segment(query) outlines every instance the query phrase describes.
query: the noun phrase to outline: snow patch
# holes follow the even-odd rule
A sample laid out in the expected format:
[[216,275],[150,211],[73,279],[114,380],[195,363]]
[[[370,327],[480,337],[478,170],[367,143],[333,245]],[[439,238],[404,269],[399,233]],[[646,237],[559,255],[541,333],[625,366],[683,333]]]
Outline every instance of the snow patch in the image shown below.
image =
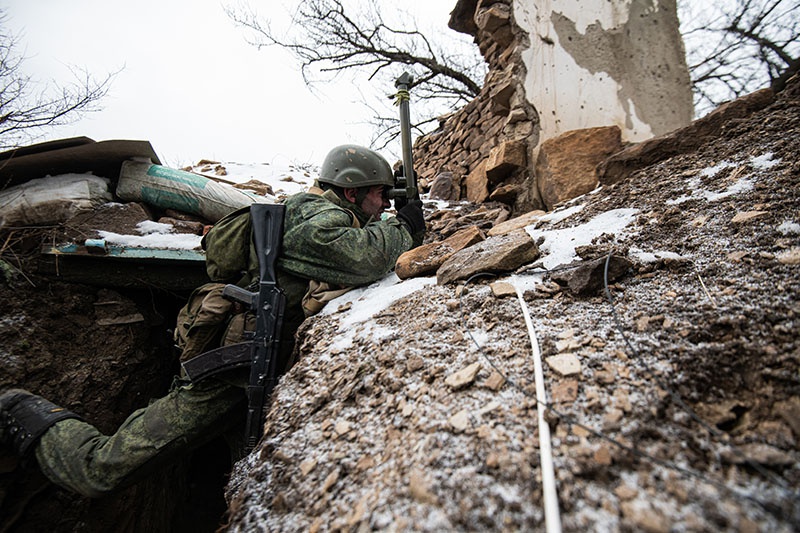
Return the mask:
[[413,293],[425,287],[436,283],[436,277],[414,278],[402,281],[398,278],[396,274],[392,273],[377,282],[364,287],[357,288],[329,302],[323,309],[320,314],[324,315],[334,313],[342,309],[347,304],[351,304],[350,308],[345,311],[339,322],[339,331],[347,331],[354,325],[368,320],[389,306],[397,300]]
[[700,171],[700,174],[705,177],[712,177],[714,176],[724,169],[736,166],[734,163],[726,160],[725,160],[711,167],[708,167]]
[[665,251],[659,251],[647,252],[635,247],[631,247],[628,256],[643,263],[652,263],[662,259],[667,259],[678,260],[685,259],[685,257],[673,252]]
[[[737,194],[752,190],[755,182],[754,178],[749,176],[742,176],[724,190],[720,192],[713,192],[703,188],[700,177],[712,177],[727,168],[739,166],[737,163],[725,160],[714,166],[705,168],[699,172],[698,176],[691,178],[686,185],[692,193],[665,202],[669,205],[677,205],[692,199],[701,199],[712,202]],[[773,152],[765,152],[763,155],[750,157],[748,163],[754,170],[763,170],[768,169],[780,163],[780,159],[773,159]]]
[[577,256],[575,252],[576,247],[588,245],[596,238],[604,234],[610,234],[620,237],[623,231],[634,219],[639,210],[631,208],[617,209],[601,213],[586,223],[570,228],[554,230],[542,230],[536,229],[532,226],[527,226],[526,230],[534,241],[538,242],[541,237],[545,241],[538,247],[543,255],[542,263],[545,268],[549,269],[572,262]]
[[581,211],[585,206],[585,204],[580,204],[565,208],[561,208],[546,214],[539,218],[538,221],[541,222],[557,223]]
[[754,168],[759,169],[768,169],[779,164],[781,161],[781,159],[773,159],[773,152],[767,152],[759,156],[754,156],[750,158],[750,163]]
[[787,220],[778,226],[777,231],[784,235],[795,235],[800,234],[800,224],[792,221]]

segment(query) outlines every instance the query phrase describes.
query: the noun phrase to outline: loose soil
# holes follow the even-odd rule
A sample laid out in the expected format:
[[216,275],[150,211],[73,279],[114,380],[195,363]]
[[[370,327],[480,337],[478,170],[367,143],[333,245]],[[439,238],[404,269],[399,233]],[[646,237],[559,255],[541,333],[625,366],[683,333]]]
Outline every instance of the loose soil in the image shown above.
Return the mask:
[[[585,207],[561,222],[539,225],[538,230],[572,229],[611,209],[637,209],[633,222],[621,234],[603,234],[578,251],[584,259],[601,258],[612,252],[633,261],[633,268],[609,287],[613,307],[603,290],[578,295],[547,280],[524,293],[543,357],[578,358],[579,373],[561,376],[550,363],[544,365],[561,521],[565,531],[792,531],[800,528],[800,467],[797,440],[800,436],[800,341],[797,333],[800,316],[800,179],[800,100],[786,94],[768,109],[726,126],[720,137],[693,152],[673,157],[566,205]],[[400,300],[367,321],[343,329],[348,309],[308,321],[302,359],[279,385],[261,450],[238,464],[228,490],[232,531],[358,530],[475,531],[541,530],[545,529],[532,349],[518,299],[495,297],[484,278],[466,285],[430,286]],[[476,362],[481,368],[474,380],[457,390],[446,379]]]

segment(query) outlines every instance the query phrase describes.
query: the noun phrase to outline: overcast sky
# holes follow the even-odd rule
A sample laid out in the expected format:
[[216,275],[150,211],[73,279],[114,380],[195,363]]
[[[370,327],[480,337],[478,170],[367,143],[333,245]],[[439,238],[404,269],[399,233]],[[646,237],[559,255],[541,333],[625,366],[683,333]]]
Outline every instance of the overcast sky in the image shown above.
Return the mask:
[[[177,168],[203,158],[242,162],[267,162],[277,160],[319,164],[329,148],[342,143],[369,144],[368,110],[357,101],[360,93],[347,83],[319,86],[324,93],[315,95],[305,86],[294,59],[280,48],[257,49],[245,42],[245,36],[223,12],[223,6],[237,0],[0,0],[7,28],[20,36],[20,50],[26,57],[24,71],[42,81],[54,80],[63,85],[74,79],[69,67],[86,68],[100,80],[108,73],[118,71],[107,97],[101,103],[103,110],[48,134],[44,140],[86,135],[98,141],[113,139],[149,139],[163,163]],[[447,31],[446,22],[456,0],[407,0],[402,4]],[[259,11],[281,4],[276,0],[258,1]],[[380,91],[390,94],[395,87],[378,87]]]

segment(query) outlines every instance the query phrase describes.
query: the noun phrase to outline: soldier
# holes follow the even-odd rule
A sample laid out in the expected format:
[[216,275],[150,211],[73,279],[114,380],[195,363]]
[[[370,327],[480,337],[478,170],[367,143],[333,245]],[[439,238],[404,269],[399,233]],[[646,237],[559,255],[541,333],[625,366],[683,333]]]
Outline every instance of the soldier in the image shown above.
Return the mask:
[[[294,333],[304,318],[317,312],[333,297],[354,286],[369,284],[389,273],[400,254],[422,242],[425,224],[420,201],[411,201],[398,208],[397,217],[380,218],[390,204],[388,193],[396,184],[390,166],[380,154],[361,146],[345,145],[333,149],[323,161],[317,187],[287,199],[282,252],[277,263],[278,283],[287,296],[280,354],[278,361],[281,373],[289,369]],[[112,436],[105,435],[73,413],[22,389],[11,389],[0,396],[0,443],[11,445],[18,455],[34,455],[44,475],[56,484],[88,497],[99,497],[137,481],[182,454],[226,432],[242,422],[246,401],[241,376],[209,377],[197,383],[178,378],[168,394],[131,414]],[[196,328],[184,337],[182,360],[215,346],[221,337],[230,342],[229,335],[219,335],[230,320],[230,302],[224,306],[219,323]],[[245,287],[258,275],[257,260],[248,258],[248,273],[236,282]]]

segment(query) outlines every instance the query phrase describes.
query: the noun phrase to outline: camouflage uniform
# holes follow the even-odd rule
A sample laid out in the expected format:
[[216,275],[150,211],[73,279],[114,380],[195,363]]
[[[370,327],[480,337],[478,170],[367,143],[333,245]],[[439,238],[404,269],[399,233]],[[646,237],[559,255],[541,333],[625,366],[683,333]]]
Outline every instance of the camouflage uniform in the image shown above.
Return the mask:
[[[97,497],[137,481],[162,465],[225,432],[242,420],[245,400],[244,390],[227,380],[208,378],[198,383],[178,380],[166,396],[133,413],[112,436],[105,436],[89,424],[78,419],[68,419],[57,422],[42,435],[35,452],[42,471],[55,483],[87,496]],[[339,198],[334,192],[328,191],[321,195],[301,193],[287,199],[282,254],[278,261],[278,281],[287,297],[283,339],[289,339],[281,351],[282,366],[289,367],[287,356],[296,329],[305,317],[301,303],[311,279],[341,286],[364,285],[380,279],[393,268],[398,256],[422,240],[419,235],[412,237],[406,225],[394,218],[384,221],[371,221],[358,206]]]

